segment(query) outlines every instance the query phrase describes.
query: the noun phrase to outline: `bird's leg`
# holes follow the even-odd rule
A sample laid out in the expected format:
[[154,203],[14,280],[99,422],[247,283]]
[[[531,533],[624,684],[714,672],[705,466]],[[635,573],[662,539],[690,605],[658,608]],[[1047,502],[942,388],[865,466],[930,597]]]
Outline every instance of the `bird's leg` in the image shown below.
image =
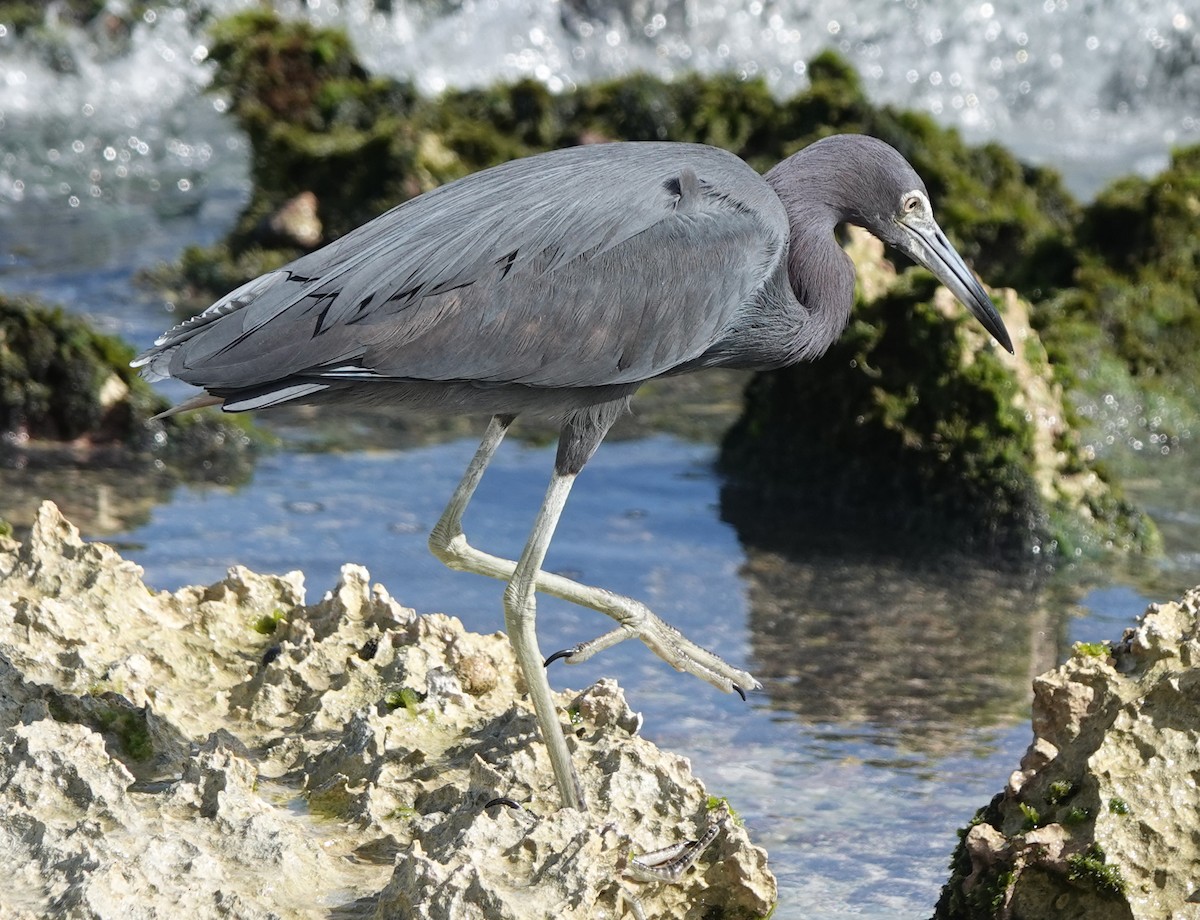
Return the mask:
[[538,585],[540,571],[555,528],[568,496],[575,476],[556,472],[552,478],[528,540],[504,593],[504,606],[506,630],[532,699],[544,742],[547,746],[563,806],[587,811],[582,790],[575,772],[544,667],[535,632],[536,606],[535,592]]
[[[488,555],[479,552],[468,544],[462,529],[462,516],[481,479],[486,468],[515,417],[497,415],[491,419],[481,442],[464,475],[431,533],[428,541],[430,549],[435,556],[452,569],[479,572],[479,566],[471,564],[475,557]],[[506,562],[509,567],[507,574],[498,577],[508,578],[511,574],[513,563],[506,560],[496,560]]]
[[[693,643],[639,601],[601,588],[585,585],[556,574],[538,571],[536,575],[536,590],[602,613],[619,622],[617,628],[593,640],[552,656],[575,664],[626,639],[639,638],[657,655],[677,670],[697,676],[725,692],[741,689],[757,689],[760,685],[750,674],[723,661],[720,657]],[[469,544],[462,529],[462,517],[487,465],[513,421],[513,416],[496,416],[492,420],[472,461],[429,538],[430,550],[448,567],[507,581],[513,577],[517,563],[479,550]]]

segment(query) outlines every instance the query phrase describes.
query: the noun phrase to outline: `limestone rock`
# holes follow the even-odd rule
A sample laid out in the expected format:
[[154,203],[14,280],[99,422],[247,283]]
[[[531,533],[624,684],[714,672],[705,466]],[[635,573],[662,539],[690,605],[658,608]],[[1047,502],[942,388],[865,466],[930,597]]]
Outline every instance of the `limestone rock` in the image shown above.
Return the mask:
[[1197,587],[1175,603],[1151,606],[1117,644],[1078,645],[1070,661],[1034,681],[1034,740],[1004,792],[978,814],[955,855],[955,872],[938,905],[938,918],[1028,918],[1043,917],[1139,920],[1193,916],[1200,901],[1200,789],[1195,780],[1200,774],[1200,593]]
[[[0,537],[0,845],[9,881],[0,886],[0,917],[247,917],[255,919],[321,916],[442,918],[623,917],[759,917],[771,910],[776,890],[764,853],[691,774],[688,762],[637,736],[640,720],[611,680],[559,700],[591,812],[560,811],[550,766],[531,711],[517,691],[519,673],[505,637],[469,634],[450,616],[420,616],[398,604],[358,566],[344,566],[339,583],[316,604],[306,604],[301,575],[263,576],[235,567],[217,584],[158,593],[146,589],[139,569],[103,544],[88,542],[47,502],[24,545]],[[629,871],[631,856],[698,837],[715,822],[717,839],[677,885],[638,881]]]

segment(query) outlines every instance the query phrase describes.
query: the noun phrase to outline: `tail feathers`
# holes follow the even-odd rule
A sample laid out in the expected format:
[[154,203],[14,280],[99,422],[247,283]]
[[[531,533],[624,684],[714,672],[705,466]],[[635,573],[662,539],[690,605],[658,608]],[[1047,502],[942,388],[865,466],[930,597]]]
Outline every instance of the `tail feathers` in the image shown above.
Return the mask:
[[161,419],[185,412],[210,406],[218,406],[224,404],[224,398],[202,393],[190,398],[179,404],[153,416],[152,419]]
[[173,354],[179,346],[175,345],[164,348],[156,346],[138,355],[129,365],[134,368],[138,368],[142,377],[151,382],[168,379],[171,375],[170,370],[170,362]]

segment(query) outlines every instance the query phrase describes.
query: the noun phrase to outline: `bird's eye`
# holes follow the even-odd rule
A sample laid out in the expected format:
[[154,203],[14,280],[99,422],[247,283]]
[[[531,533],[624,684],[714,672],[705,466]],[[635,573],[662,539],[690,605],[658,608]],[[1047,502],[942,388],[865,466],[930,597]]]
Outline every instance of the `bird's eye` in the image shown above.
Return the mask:
[[903,210],[906,214],[916,212],[922,203],[919,197],[915,195],[911,195],[906,198],[903,203]]

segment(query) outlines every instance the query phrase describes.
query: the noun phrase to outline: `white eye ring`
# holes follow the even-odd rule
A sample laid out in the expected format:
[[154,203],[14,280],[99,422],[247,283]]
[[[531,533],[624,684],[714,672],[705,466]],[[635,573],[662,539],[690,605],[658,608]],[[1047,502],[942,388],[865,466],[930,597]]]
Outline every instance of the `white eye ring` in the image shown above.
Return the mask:
[[918,210],[922,204],[922,199],[919,195],[911,194],[905,197],[902,207],[905,214],[910,214]]

